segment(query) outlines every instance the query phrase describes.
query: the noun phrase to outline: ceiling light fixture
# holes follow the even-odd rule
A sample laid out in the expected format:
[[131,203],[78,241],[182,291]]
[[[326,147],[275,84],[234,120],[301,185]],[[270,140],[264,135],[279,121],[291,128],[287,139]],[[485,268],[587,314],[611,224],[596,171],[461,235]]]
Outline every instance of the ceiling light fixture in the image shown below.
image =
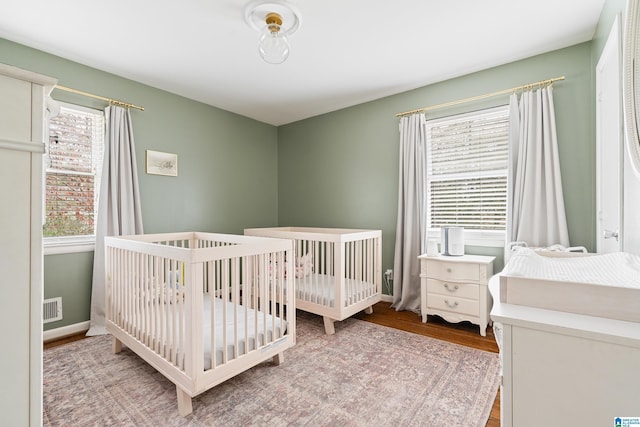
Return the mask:
[[290,49],[288,41],[288,36],[294,33],[299,27],[301,23],[301,19],[299,11],[291,3],[284,1],[275,1],[269,2],[257,1],[248,5],[245,11],[245,19],[251,27],[260,32],[260,36],[258,44],[258,52],[265,62],[272,64],[279,64],[284,62],[289,55]]

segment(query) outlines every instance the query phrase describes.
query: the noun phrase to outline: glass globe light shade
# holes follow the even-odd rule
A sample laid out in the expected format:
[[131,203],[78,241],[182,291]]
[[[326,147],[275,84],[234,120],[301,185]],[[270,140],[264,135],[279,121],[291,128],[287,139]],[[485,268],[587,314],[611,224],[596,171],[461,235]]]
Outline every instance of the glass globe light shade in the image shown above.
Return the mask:
[[290,49],[288,41],[286,36],[280,34],[280,26],[274,23],[269,23],[264,29],[261,34],[258,45],[259,52],[264,61],[271,64],[279,64],[284,62],[288,57]]

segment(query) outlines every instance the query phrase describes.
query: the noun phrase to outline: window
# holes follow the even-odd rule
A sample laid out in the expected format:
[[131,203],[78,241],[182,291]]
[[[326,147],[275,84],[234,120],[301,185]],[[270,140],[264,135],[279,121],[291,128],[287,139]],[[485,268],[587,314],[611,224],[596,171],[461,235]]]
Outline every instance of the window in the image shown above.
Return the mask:
[[60,107],[60,113],[49,121],[49,142],[45,159],[46,176],[45,193],[45,221],[43,229],[45,240],[45,247],[90,244],[95,244],[95,222],[100,172],[104,143],[104,112],[65,104]]
[[459,226],[465,228],[465,237],[467,244],[490,246],[503,246],[506,224],[509,116],[508,105],[460,115],[427,121],[427,223],[430,237],[439,238],[439,229],[444,226]]

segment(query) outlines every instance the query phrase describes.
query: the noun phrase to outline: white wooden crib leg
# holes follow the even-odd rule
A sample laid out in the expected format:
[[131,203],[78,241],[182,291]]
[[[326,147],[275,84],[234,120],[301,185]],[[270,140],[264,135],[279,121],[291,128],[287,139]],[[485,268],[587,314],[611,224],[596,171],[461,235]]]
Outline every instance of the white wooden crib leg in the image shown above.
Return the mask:
[[273,356],[273,362],[275,365],[279,365],[284,362],[284,353],[282,352],[279,353]]
[[328,317],[324,316],[323,318],[325,330],[325,332],[328,336],[335,333],[334,320]]
[[114,337],[112,337],[112,348],[113,354],[117,354],[121,352],[122,350],[122,342],[116,338]]
[[370,307],[365,308],[364,312],[369,315],[373,313],[373,306],[368,306]]
[[181,387],[176,386],[177,402],[179,415],[183,417],[188,415],[192,413],[192,400],[190,396],[180,388]]

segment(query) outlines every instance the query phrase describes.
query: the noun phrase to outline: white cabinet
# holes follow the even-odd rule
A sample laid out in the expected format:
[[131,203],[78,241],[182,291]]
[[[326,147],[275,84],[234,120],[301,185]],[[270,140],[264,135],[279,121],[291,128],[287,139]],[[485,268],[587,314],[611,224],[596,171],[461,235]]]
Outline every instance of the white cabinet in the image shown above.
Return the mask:
[[2,383],[0,390],[0,411],[4,425],[41,426],[42,410],[42,262],[42,188],[44,140],[46,134],[45,117],[45,100],[57,81],[53,79],[0,63],[0,194],[2,198],[0,205],[0,269],[2,293],[0,300],[0,342],[6,345],[0,366],[0,376]]
[[499,302],[499,276],[490,279],[490,291],[496,298],[491,314],[496,330],[502,365],[501,405],[501,426],[506,427],[570,426],[613,426],[615,417],[640,417],[640,327],[639,323],[504,303]]
[[469,321],[480,326],[480,335],[486,336],[486,328],[488,324],[492,301],[487,288],[487,283],[493,272],[493,264],[495,257],[485,256],[467,255],[452,257],[443,256],[433,257],[423,255],[419,256],[421,268],[421,313],[423,322],[427,322],[427,314],[437,315],[450,322]]

